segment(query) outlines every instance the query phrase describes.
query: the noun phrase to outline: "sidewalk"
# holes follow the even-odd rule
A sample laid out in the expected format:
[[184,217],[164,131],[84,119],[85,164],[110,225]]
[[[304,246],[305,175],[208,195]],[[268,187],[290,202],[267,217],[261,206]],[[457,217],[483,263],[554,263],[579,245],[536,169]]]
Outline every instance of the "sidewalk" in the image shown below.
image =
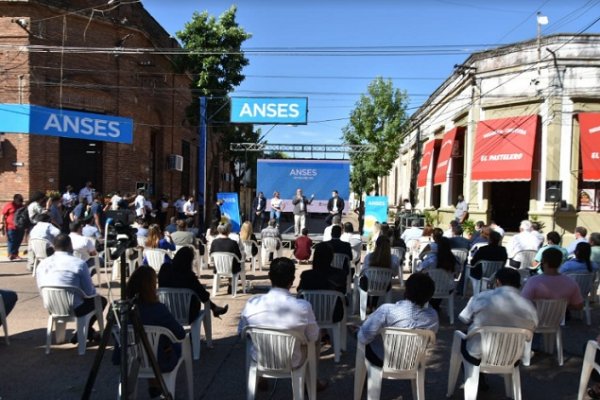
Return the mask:
[[[1,400],[26,399],[80,399],[97,347],[88,347],[85,356],[78,356],[74,344],[53,345],[49,355],[45,355],[45,334],[48,315],[44,309],[33,278],[25,269],[25,262],[10,263],[0,254],[0,287],[17,291],[19,300],[8,321],[11,344],[6,346],[4,338],[0,336],[0,396]],[[240,295],[234,299],[223,290],[213,301],[220,305],[229,304],[230,310],[221,320],[213,319],[213,349],[207,349],[203,344],[200,361],[194,361],[194,399],[244,399],[246,394],[245,361],[245,346],[236,334],[239,314],[250,294]],[[597,337],[600,318],[598,307],[592,310],[592,326],[588,327],[580,320],[574,319],[563,329],[565,364],[559,368],[555,356],[537,353],[528,367],[521,367],[521,375],[523,400],[547,399],[560,400],[575,399],[586,340]],[[319,399],[351,399],[353,395],[353,381],[356,342],[353,336],[348,335],[348,352],[343,353],[339,364],[333,363],[333,349],[324,349],[319,364],[319,378],[329,379],[329,387],[318,395]],[[462,325],[450,326],[446,315],[442,312],[440,330],[437,336],[437,342],[429,357],[426,379],[426,398],[431,399],[445,399],[452,332]],[[112,346],[105,355],[92,398],[97,399],[113,399],[117,396],[119,369],[110,363]],[[411,399],[410,383],[406,381],[384,381],[381,399]],[[275,386],[271,379],[269,391],[258,393],[257,399],[290,399],[292,391],[289,380],[279,380]],[[480,392],[479,399],[486,400],[504,399],[504,382],[499,376],[490,376],[487,381],[491,388],[486,392]],[[256,276],[248,270],[247,275],[257,287],[268,284],[267,271],[257,272]],[[176,399],[186,398],[184,374],[179,373]],[[138,393],[140,399],[147,398],[146,384],[141,380]],[[205,270],[202,277],[203,283],[210,288],[212,275]],[[456,313],[460,312],[466,301],[457,298]],[[401,297],[399,287],[394,286],[394,301]],[[460,399],[464,395],[458,387],[453,398]],[[298,276],[308,266],[300,266],[297,272]],[[104,284],[100,291],[106,297],[107,289]],[[112,294],[117,297],[120,291],[115,287]],[[350,323],[359,323],[355,318]],[[362,395],[366,399],[366,389]]]

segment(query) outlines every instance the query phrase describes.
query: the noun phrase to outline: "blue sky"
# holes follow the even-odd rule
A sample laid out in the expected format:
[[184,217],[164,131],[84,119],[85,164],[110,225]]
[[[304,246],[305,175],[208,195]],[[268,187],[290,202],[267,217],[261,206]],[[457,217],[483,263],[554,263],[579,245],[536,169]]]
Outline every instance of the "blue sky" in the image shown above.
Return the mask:
[[[237,3],[237,21],[254,36],[245,44],[245,48],[324,48],[365,48],[384,47],[388,50],[404,46],[416,46],[414,50],[426,50],[426,54],[349,56],[249,55],[250,64],[244,71],[247,77],[235,94],[242,96],[308,96],[309,124],[301,126],[262,126],[263,133],[269,131],[266,139],[272,143],[338,143],[351,111],[371,80],[377,76],[393,79],[394,87],[408,91],[411,113],[453,72],[454,65],[462,63],[470,53],[504,44],[536,38],[536,12],[540,11],[549,18],[550,23],[543,27],[543,34],[580,32],[600,15],[600,0],[487,0],[372,0],[368,1],[346,0],[242,0]],[[175,0],[143,0],[144,6],[165,29],[174,35],[190,19],[194,11],[207,11],[217,17],[234,3],[223,0]],[[452,45],[453,54],[431,54],[431,46]],[[585,32],[600,33],[600,22]]]

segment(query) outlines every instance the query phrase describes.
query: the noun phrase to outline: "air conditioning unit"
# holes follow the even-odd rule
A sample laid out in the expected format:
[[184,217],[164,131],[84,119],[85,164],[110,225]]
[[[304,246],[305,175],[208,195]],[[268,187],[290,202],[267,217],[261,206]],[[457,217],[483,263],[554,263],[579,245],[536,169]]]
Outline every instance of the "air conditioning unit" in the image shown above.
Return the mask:
[[173,154],[168,156],[168,170],[183,171],[183,164],[184,160],[182,156],[180,155],[175,155]]

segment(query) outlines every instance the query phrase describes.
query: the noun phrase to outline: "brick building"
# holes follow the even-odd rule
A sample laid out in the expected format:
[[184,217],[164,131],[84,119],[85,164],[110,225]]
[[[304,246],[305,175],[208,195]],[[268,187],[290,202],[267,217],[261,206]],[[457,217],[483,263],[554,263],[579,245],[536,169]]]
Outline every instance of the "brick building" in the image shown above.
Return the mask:
[[[27,198],[34,190],[62,190],[68,183],[79,189],[87,179],[92,181],[96,189],[106,193],[115,190],[132,193],[138,185],[144,185],[156,194],[165,194],[173,198],[182,193],[196,194],[198,164],[198,130],[186,121],[185,110],[191,99],[189,75],[174,73],[173,59],[158,52],[139,53],[115,51],[110,49],[145,48],[164,49],[177,48],[178,44],[138,2],[132,4],[113,2],[98,7],[98,1],[0,0],[0,103],[28,104],[60,109],[131,118],[134,125],[132,144],[128,144],[11,132],[1,135],[0,172],[0,202],[5,202],[17,191]],[[183,156],[183,171],[168,169],[169,155]]]

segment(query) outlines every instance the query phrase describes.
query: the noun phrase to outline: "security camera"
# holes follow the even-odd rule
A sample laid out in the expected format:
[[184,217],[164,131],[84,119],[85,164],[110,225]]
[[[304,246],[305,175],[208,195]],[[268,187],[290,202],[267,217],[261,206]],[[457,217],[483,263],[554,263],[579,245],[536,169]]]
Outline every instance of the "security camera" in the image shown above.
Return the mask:
[[22,27],[25,28],[29,27],[28,26],[28,21],[24,18],[20,18],[16,20],[16,23]]

